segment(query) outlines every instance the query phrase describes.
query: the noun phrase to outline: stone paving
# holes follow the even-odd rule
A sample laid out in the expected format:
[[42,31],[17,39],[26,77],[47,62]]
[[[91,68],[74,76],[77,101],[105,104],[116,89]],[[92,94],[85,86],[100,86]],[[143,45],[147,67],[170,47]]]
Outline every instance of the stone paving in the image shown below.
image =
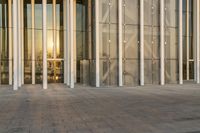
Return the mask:
[[151,86],[127,88],[126,87],[120,88],[116,87],[110,88],[94,88],[77,86],[73,89],[66,88],[66,86],[62,84],[50,84],[48,90],[43,90],[40,85],[25,85],[18,91],[12,91],[11,86],[0,86],[0,133],[200,133],[200,85],[193,84],[181,85]]

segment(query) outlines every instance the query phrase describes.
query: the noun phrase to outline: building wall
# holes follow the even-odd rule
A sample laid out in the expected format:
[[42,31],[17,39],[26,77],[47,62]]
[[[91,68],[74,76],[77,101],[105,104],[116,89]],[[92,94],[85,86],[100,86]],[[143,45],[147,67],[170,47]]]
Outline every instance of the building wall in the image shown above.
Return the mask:
[[[65,83],[69,85],[76,83],[93,86],[103,86],[140,86],[143,79],[145,85],[152,84],[169,84],[180,83],[181,79],[188,80],[197,81],[199,73],[197,60],[200,55],[195,49],[200,47],[195,35],[199,29],[195,29],[199,13],[196,13],[196,6],[197,0],[182,0],[182,9],[180,12],[180,0],[84,0],[46,0],[47,15],[47,23],[43,23],[43,3],[45,0],[19,0],[17,5],[18,23],[14,21],[14,15],[15,11],[9,9],[9,5],[14,4],[13,0],[0,0],[0,60],[1,64],[0,73],[0,84],[12,84],[16,77],[12,75],[16,72],[20,79],[22,79],[22,84],[39,84],[43,83],[44,75],[44,70],[47,70],[47,79],[48,83]],[[44,68],[45,64],[43,58],[45,54],[43,49],[46,44],[47,48],[47,68]],[[16,45],[23,48],[18,50],[19,57],[12,56]],[[16,31],[17,28],[19,35],[11,34],[12,30]],[[12,43],[9,39],[14,40],[15,36],[19,41]],[[141,9],[142,1],[144,4],[143,17]],[[16,71],[14,61],[18,62]],[[161,6],[163,1],[164,6],[162,10]],[[21,77],[18,71],[22,70]],[[181,19],[179,17],[180,13],[183,15]],[[179,54],[183,49],[183,55]],[[179,60],[183,57],[183,63]],[[180,28],[180,22],[182,22],[182,27]],[[47,40],[45,45],[43,39]],[[122,17],[121,22],[118,17]],[[15,23],[18,27],[13,27]],[[48,37],[44,38],[45,33]],[[11,15],[9,20],[9,11]],[[143,19],[144,25],[141,25]],[[182,38],[183,43],[179,40]],[[144,36],[144,40],[140,40]],[[46,30],[43,29],[46,25]],[[161,31],[164,27],[164,32]],[[161,40],[164,36],[164,41]],[[179,76],[183,73],[182,77]],[[182,67],[183,71],[180,71]]]

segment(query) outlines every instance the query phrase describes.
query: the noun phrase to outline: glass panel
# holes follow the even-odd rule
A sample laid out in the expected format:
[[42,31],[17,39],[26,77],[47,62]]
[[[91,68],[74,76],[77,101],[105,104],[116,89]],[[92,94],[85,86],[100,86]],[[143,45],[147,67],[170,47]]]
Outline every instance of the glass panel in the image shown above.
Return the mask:
[[24,3],[24,27],[27,28],[31,28],[32,21],[31,12],[32,11],[31,6],[31,0],[25,0]]
[[125,12],[125,15],[124,16],[126,25],[127,24],[139,24],[139,1],[137,0],[124,0],[125,10],[124,8]]
[[153,12],[152,11],[153,5],[152,4],[152,0],[144,0],[144,25],[147,25],[152,26],[152,16]]
[[124,61],[124,84],[128,86],[134,86],[139,85],[139,70],[138,72],[139,68],[139,60],[128,60]]
[[62,29],[63,29],[63,20],[62,22],[63,18],[63,0],[56,0],[56,29],[59,29],[57,30]]
[[54,58],[54,48],[56,44],[54,43],[53,34],[53,30],[47,30],[47,58]]
[[57,38],[56,47],[56,58],[64,58],[64,40],[63,35],[64,35],[62,30],[58,30],[60,31],[56,31],[56,40]]
[[41,61],[43,57],[42,44],[42,30],[35,30],[35,54],[36,60],[40,60]]
[[43,80],[43,62],[41,61],[36,61],[36,66],[35,71],[36,69],[35,78],[37,84],[41,84]]
[[32,82],[32,61],[30,60],[25,60],[24,63],[24,83],[27,84],[31,84]]
[[64,70],[63,61],[48,61],[48,82],[51,83],[62,83],[64,78],[63,75],[64,71],[62,70]]
[[52,2],[53,4],[52,0],[47,0],[47,29],[53,29],[53,5]]
[[109,25],[107,24],[100,24],[100,58],[108,58],[109,56],[109,41],[110,43],[109,34]]
[[1,0],[0,3],[0,84],[8,84],[9,82],[9,49],[8,36],[9,38],[8,29],[8,1],[4,0]]
[[170,59],[172,60],[165,60],[165,79],[166,83],[177,83],[178,81],[178,60],[174,60]]
[[109,22],[109,18],[110,14],[109,13],[110,9],[109,4],[109,0],[100,0],[99,2],[99,6],[100,12],[99,10],[100,16],[99,14],[100,18],[100,22],[104,23],[108,23]]
[[38,29],[42,29],[42,12],[43,14],[42,9],[43,9],[42,6],[42,0],[35,0],[35,28]]

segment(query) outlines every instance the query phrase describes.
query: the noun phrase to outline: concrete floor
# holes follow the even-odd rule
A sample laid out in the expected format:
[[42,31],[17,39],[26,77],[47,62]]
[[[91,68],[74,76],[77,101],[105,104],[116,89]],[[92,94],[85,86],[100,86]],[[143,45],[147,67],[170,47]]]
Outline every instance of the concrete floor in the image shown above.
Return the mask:
[[130,88],[89,88],[77,86],[75,89],[66,89],[64,85],[60,84],[49,85],[49,90],[42,90],[40,85],[33,86],[31,85],[24,86],[18,91],[12,91],[11,86],[0,86],[0,133],[77,133],[200,133],[200,85],[190,84],[181,86],[177,85],[157,86],[150,86]]

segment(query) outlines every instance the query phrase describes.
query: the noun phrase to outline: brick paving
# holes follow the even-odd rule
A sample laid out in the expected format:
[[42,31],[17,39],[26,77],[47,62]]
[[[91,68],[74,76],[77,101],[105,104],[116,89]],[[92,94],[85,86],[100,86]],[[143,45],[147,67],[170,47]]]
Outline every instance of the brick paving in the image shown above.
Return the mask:
[[25,85],[18,91],[12,91],[11,86],[0,86],[0,133],[200,133],[200,85],[193,84],[181,85],[151,86],[127,88],[126,87],[120,88],[116,87],[108,88],[100,88],[82,87],[78,86],[74,89],[65,88],[67,87],[62,84],[50,84],[48,90],[43,90],[40,85]]

